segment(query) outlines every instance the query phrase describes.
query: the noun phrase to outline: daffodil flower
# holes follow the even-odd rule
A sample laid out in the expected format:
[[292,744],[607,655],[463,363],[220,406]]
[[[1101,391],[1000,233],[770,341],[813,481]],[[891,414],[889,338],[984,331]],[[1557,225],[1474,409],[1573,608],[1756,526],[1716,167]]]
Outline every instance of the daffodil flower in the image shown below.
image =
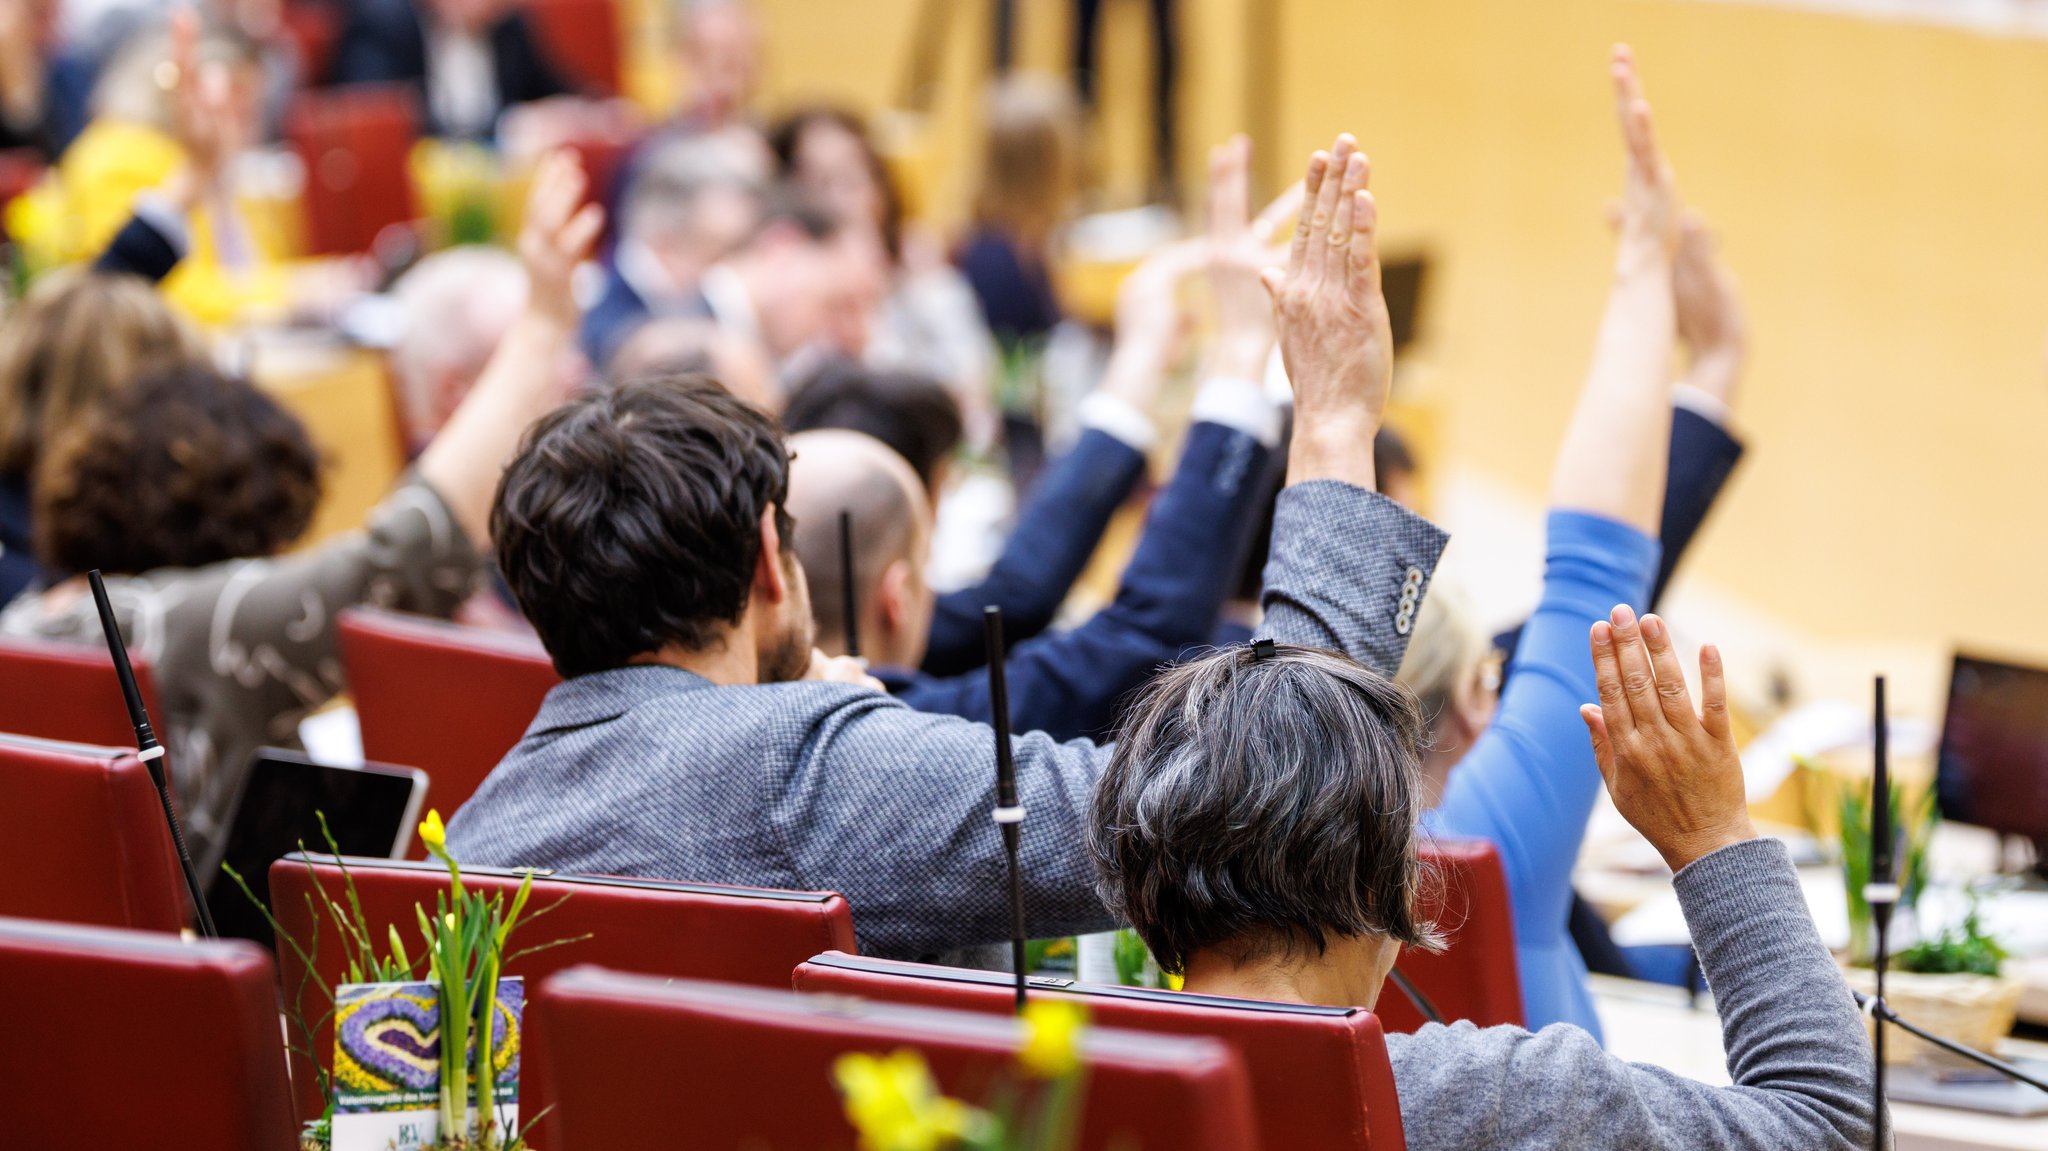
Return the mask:
[[1086,1011],[1079,1003],[1057,998],[1037,998],[1027,1003],[1022,1015],[1027,1029],[1027,1039],[1018,1056],[1019,1063],[1029,1074],[1046,1079],[1062,1078],[1075,1072],[1080,1066],[1078,1038],[1086,1023]]
[[987,1130],[990,1118],[981,1111],[940,1094],[921,1055],[902,1048],[885,1057],[856,1052],[842,1056],[834,1063],[834,1076],[844,1098],[847,1116],[860,1134],[862,1151],[936,1151],[964,1138],[972,1138]]
[[444,823],[437,809],[430,809],[426,818],[418,825],[418,833],[422,843],[429,853],[437,857],[446,859],[446,831]]

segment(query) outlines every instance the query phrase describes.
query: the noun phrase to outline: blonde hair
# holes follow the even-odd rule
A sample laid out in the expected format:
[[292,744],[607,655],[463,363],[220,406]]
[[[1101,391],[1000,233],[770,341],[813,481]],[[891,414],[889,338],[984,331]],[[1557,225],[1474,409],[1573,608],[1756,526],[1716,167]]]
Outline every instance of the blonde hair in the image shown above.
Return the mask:
[[1405,658],[1395,678],[1416,696],[1426,725],[1434,732],[1441,718],[1455,708],[1461,688],[1491,651],[1491,640],[1480,627],[1468,601],[1460,589],[1440,577],[1433,582],[1418,614]]
[[57,441],[104,396],[131,383],[149,371],[198,361],[204,356],[203,340],[190,325],[170,310],[152,286],[139,279],[72,268],[50,273],[38,281],[16,312],[0,325],[0,475],[32,476],[43,446]]
[[990,93],[987,108],[987,136],[979,189],[973,210],[977,222],[1004,232],[1025,243],[1042,243],[1065,216],[1076,183],[1080,144],[1080,117],[1077,101],[1066,82],[1042,75],[1020,74],[1002,80]]

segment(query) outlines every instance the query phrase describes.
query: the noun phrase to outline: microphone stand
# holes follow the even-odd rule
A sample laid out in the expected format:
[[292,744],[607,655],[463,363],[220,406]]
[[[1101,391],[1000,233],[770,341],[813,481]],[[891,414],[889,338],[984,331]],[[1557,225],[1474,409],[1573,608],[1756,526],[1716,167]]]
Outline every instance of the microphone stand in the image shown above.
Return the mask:
[[988,606],[984,611],[986,657],[994,731],[997,784],[997,802],[991,816],[1000,828],[1008,860],[1008,898],[1011,922],[1011,945],[1017,1011],[1022,1012],[1026,998],[1025,931],[1019,856],[1021,827],[1026,812],[1018,797],[1011,743],[1011,725],[1004,664],[1005,654],[1000,607]]
[[842,581],[841,590],[845,656],[860,658],[861,650],[857,612],[859,599],[855,581],[855,568],[852,535],[853,527],[851,510],[842,510],[839,514],[839,551]]
[[[1887,736],[1886,679],[1881,674],[1875,678],[1875,717],[1869,851],[1869,875],[1863,893],[1871,914],[1875,948],[1873,959],[1877,1004],[1883,1004],[1888,952],[1888,930],[1893,908],[1901,894],[1894,880]],[[1886,1031],[1882,1017],[1873,1024],[1875,1067],[1874,1147],[1879,1151],[1889,1148],[1887,1097]]]
[[96,568],[87,574],[110,654],[134,730],[139,757],[147,767],[159,797],[175,850],[202,934],[209,938],[217,937],[218,933],[202,891],[171,797],[162,763],[165,752],[155,738],[101,574]]

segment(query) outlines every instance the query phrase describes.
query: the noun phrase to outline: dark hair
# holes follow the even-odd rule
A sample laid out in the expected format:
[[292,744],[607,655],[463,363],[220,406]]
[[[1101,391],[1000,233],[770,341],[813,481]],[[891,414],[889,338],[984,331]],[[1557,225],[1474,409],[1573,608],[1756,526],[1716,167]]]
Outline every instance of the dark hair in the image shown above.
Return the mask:
[[701,651],[718,641],[718,627],[737,623],[747,607],[761,536],[760,517],[772,506],[784,549],[789,548],[793,526],[785,511],[789,459],[779,430],[771,419],[705,376],[648,376],[584,397],[557,410],[534,425],[501,479],[490,518],[496,558],[504,579],[563,677],[615,668],[670,644]]
[[75,573],[93,568],[130,575],[162,568],[197,567],[237,558],[267,556],[283,550],[305,532],[321,493],[318,455],[298,420],[255,386],[196,364],[149,375],[104,397],[45,455],[36,482],[34,518],[37,559],[54,573]]
[[877,221],[885,248],[892,264],[900,260],[903,207],[901,198],[884,160],[874,144],[864,121],[854,112],[834,106],[814,106],[793,112],[777,123],[768,134],[768,144],[776,160],[778,175],[786,181],[796,177],[797,155],[806,132],[816,125],[836,127],[856,139],[880,199],[882,218]]
[[750,234],[740,247],[750,246],[767,233],[778,228],[792,228],[809,241],[820,244],[830,243],[844,231],[848,223],[814,203],[797,189],[785,184],[771,188],[764,197],[762,212]]
[[940,381],[912,372],[875,370],[850,361],[836,360],[822,365],[792,395],[783,414],[784,425],[792,432],[836,428],[862,432],[887,444],[910,463],[928,490],[932,488],[940,465],[958,446],[963,436],[963,421],[957,400]]
[[1419,867],[1416,846],[1423,723],[1411,695],[1397,684],[1336,653],[1279,644],[1272,655],[1260,659],[1249,646],[1224,650],[1164,672],[1145,689],[1123,723],[1111,762],[1094,788],[1089,838],[1105,903],[1135,928],[1167,972],[1184,972],[1191,955],[1221,946],[1239,963],[1304,944],[1320,953],[1333,936],[1378,935],[1425,948],[1437,945],[1432,927],[1418,920]]

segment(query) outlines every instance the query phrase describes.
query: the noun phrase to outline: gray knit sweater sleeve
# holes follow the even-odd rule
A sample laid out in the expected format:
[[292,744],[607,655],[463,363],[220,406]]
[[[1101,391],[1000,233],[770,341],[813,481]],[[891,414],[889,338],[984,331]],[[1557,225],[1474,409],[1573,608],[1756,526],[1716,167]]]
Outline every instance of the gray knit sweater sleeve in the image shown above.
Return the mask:
[[1694,862],[1676,877],[1677,890],[1704,972],[1715,993],[1733,1087],[1713,1087],[1663,1070],[1610,1057],[1585,1031],[1560,1023],[1533,1034],[1514,1027],[1426,1026],[1414,1035],[1388,1037],[1410,1151],[1460,1148],[1739,1149],[1860,1151],[1870,1145],[1873,1123],[1872,1057],[1857,1007],[1812,922],[1784,847],[1775,841],[1758,839],[1729,847]]

